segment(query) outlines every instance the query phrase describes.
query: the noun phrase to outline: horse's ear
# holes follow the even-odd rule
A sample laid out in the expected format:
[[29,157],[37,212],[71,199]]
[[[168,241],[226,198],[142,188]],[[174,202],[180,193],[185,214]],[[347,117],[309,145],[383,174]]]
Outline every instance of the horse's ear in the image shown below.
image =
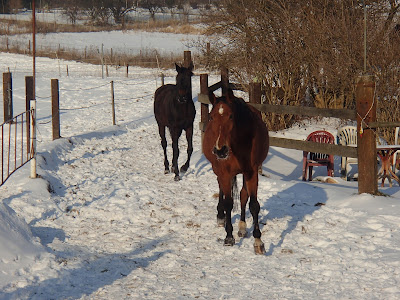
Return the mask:
[[176,70],[178,73],[179,73],[181,69],[181,67],[176,63],[175,62]]
[[209,93],[209,100],[212,105],[214,105],[216,101],[216,98],[213,92],[211,90]]

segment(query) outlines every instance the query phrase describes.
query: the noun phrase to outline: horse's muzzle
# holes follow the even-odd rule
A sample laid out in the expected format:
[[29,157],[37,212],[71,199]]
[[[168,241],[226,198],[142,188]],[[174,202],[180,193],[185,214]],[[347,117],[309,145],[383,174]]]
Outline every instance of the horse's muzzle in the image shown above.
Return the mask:
[[215,146],[213,149],[213,153],[216,155],[217,159],[226,159],[229,155],[229,150],[228,146],[224,145],[222,148],[218,149]]
[[178,102],[184,104],[182,103],[186,103],[188,98],[185,96],[178,96],[177,99]]

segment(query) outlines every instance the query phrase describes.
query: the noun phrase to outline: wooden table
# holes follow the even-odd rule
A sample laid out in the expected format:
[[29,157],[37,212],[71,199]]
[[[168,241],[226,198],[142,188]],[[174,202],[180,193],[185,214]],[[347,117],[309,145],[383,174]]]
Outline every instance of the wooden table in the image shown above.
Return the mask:
[[393,156],[396,151],[400,150],[400,145],[377,145],[377,153],[381,161],[382,165],[378,173],[378,179],[382,178],[381,187],[383,187],[385,179],[388,178],[389,184],[391,188],[392,186],[392,182],[391,180],[392,178],[397,181],[400,186],[400,180],[393,171],[392,169],[393,161]]

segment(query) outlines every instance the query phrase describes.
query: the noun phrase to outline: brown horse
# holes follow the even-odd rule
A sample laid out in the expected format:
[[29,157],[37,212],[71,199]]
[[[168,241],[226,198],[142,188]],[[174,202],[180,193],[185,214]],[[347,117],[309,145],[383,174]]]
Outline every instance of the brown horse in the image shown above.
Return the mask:
[[233,228],[231,218],[231,213],[233,206],[233,198],[232,194],[233,184],[236,180],[236,174],[243,173],[243,186],[240,193],[241,209],[241,214],[238,233],[239,237],[245,237],[247,234],[245,218],[246,205],[250,196],[249,208],[253,218],[253,225],[254,249],[257,254],[263,254],[265,250],[262,242],[258,219],[260,208],[257,198],[258,180],[258,170],[268,154],[269,144],[268,130],[258,111],[249,105],[242,99],[234,96],[230,89],[228,95],[217,98],[211,92],[209,98],[213,106],[204,136],[203,145],[203,152],[206,158],[211,162],[213,170],[217,177],[219,188],[219,202],[217,208],[217,219],[219,225],[225,224],[226,236],[224,244],[230,246],[234,245],[235,240],[232,234]]
[[187,145],[187,161],[181,168],[181,172],[186,172],[189,166],[190,160],[193,150],[192,138],[193,136],[193,124],[196,112],[192,98],[191,85],[191,80],[193,65],[191,64],[189,68],[181,67],[176,64],[176,70],[178,73],[176,77],[176,85],[171,84],[163,85],[156,90],[154,98],[154,112],[156,120],[158,124],[159,132],[161,139],[161,143],[164,153],[164,158],[165,174],[169,173],[169,162],[167,158],[167,143],[165,130],[168,126],[172,140],[173,155],[171,171],[175,173],[175,182],[180,180],[179,174],[178,161],[179,152],[178,141],[184,129],[186,133]]

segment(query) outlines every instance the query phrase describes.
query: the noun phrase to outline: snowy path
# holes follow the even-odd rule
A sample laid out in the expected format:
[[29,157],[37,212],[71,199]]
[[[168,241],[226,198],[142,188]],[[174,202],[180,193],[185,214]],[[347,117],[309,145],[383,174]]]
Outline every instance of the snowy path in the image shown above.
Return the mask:
[[[237,239],[233,247],[223,247],[224,229],[216,226],[217,181],[209,165],[200,152],[199,107],[195,122],[194,151],[189,171],[176,183],[172,174],[164,175],[162,153],[150,99],[155,87],[153,70],[136,69],[137,77],[126,81],[120,80],[117,94],[117,126],[105,128],[110,122],[108,99],[109,89],[69,91],[85,86],[89,87],[108,83],[95,77],[70,77],[62,79],[62,136],[69,137],[50,142],[50,125],[45,122],[50,114],[47,102],[41,101],[39,111],[42,116],[40,131],[39,172],[43,179],[28,179],[28,168],[20,170],[2,188],[0,211],[27,223],[25,234],[29,243],[44,249],[38,254],[16,254],[12,260],[4,257],[0,260],[0,299],[285,299],[398,299],[400,295],[400,192],[398,186],[381,190],[389,197],[378,197],[357,194],[357,183],[340,181],[337,185],[301,181],[301,151],[272,148],[262,170],[270,177],[260,177],[259,198],[261,207],[260,220],[266,251],[264,257],[253,254],[253,238]],[[335,132],[338,124],[331,120],[316,120],[274,134],[303,139],[313,130],[324,129]],[[40,95],[47,96],[49,74],[37,81]],[[15,66],[25,66],[20,56],[3,56],[7,63],[15,58]],[[42,59],[45,69],[58,68],[51,60]],[[186,157],[185,140],[181,139],[181,163]],[[237,210],[233,218],[235,231],[240,217]],[[17,99],[24,99],[23,88],[16,90]],[[15,80],[21,87],[24,77],[17,73]],[[316,168],[317,175],[325,175],[327,170]],[[195,96],[199,89],[197,79],[193,84]],[[94,110],[75,109],[89,104]],[[87,70],[90,66],[70,64],[75,67]],[[248,228],[252,221],[248,213]],[[1,233],[1,239],[10,237]]]
[[[70,139],[72,143],[64,141],[57,170],[47,170],[54,193],[52,207],[43,208],[43,218],[31,220],[32,230],[57,259],[49,265],[39,265],[38,277],[29,278],[11,295],[36,299],[50,299],[52,294],[60,298],[111,299],[115,297],[123,299],[242,299],[247,296],[256,299],[287,298],[293,299],[330,298],[386,298],[399,293],[400,265],[397,255],[400,243],[398,235],[400,217],[376,216],[370,218],[366,212],[356,212],[349,208],[314,204],[327,202],[326,190],[311,185],[303,186],[303,194],[296,194],[298,182],[282,182],[266,178],[260,178],[261,222],[268,225],[263,227],[263,237],[268,253],[264,256],[253,255],[252,238],[238,239],[234,247],[223,247],[224,230],[216,226],[216,201],[213,196],[217,189],[216,180],[208,165],[197,151],[190,168],[180,182],[173,182],[173,175],[164,175],[162,171],[161,146],[159,146],[156,126],[153,122],[135,126],[124,126],[115,131]],[[195,149],[200,149],[198,132],[195,141]],[[382,224],[393,224],[389,229]],[[390,257],[381,261],[383,255]],[[46,169],[44,160],[41,168]],[[233,219],[238,222],[238,215]]]

